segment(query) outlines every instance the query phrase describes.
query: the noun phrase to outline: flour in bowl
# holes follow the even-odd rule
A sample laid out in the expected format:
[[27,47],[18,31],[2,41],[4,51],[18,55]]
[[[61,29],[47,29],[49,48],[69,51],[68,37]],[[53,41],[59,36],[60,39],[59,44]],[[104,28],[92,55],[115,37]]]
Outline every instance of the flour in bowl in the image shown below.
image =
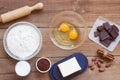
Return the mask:
[[18,24],[20,25],[17,25],[10,29],[6,37],[6,41],[7,47],[10,52],[16,56],[20,58],[25,58],[32,55],[38,48],[40,44],[40,36],[37,30],[32,26],[25,24],[27,25],[23,24]]

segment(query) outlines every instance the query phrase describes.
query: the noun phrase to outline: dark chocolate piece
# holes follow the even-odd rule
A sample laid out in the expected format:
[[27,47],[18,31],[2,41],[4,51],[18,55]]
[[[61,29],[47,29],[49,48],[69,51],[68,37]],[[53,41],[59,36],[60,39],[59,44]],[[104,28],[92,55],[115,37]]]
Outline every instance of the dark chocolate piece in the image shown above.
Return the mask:
[[109,38],[109,35],[107,31],[103,30],[102,30],[99,35],[99,37],[101,41],[106,39]]
[[106,31],[107,30],[108,30],[112,28],[112,27],[108,22],[104,22],[106,23],[103,23],[103,25]]
[[99,42],[102,43],[104,46],[108,47],[112,42],[112,40],[106,39],[104,40]]
[[108,36],[110,37],[106,38],[113,41],[114,39],[113,40],[112,36]]
[[97,31],[95,32],[94,33],[94,37],[98,37],[99,36],[99,32]]
[[115,26],[117,25],[112,25],[112,29],[113,29],[117,32],[119,32],[119,29]]
[[102,26],[98,26],[97,29],[99,32],[105,29],[104,28],[103,26]]
[[109,33],[112,37],[114,41],[115,40],[119,34],[113,29],[112,28],[109,32]]

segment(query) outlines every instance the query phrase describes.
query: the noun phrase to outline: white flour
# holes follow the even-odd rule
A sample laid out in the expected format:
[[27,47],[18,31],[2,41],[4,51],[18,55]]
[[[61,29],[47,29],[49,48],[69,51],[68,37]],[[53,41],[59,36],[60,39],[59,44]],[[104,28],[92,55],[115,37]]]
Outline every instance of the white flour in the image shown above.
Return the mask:
[[37,49],[39,45],[40,41],[40,37],[38,33],[35,28],[29,25],[24,25],[20,24],[22,25],[18,25],[11,29],[8,33],[6,40],[8,49],[9,49],[11,53],[12,53],[16,56],[22,58],[28,57],[29,56],[33,54]]

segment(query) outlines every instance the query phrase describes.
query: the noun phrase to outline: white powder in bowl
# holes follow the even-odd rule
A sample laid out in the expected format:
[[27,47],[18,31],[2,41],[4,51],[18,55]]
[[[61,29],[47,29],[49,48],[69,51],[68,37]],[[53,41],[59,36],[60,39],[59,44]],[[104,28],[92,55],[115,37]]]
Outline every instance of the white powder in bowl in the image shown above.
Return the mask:
[[18,76],[23,76],[21,77],[26,76],[30,73],[31,68],[29,63],[25,61],[19,61],[15,66],[15,71]]
[[16,56],[20,58],[25,58],[32,55],[38,48],[40,44],[40,36],[38,32],[35,28],[35,27],[32,26],[27,24],[20,24],[18,25],[17,25],[10,29],[7,34],[6,39],[6,44],[9,51]]

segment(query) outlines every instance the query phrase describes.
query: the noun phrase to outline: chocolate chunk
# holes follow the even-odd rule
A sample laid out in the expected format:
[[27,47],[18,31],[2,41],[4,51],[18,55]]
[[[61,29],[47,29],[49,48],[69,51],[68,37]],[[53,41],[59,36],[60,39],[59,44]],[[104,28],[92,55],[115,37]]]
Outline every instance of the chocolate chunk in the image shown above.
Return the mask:
[[94,32],[94,37],[98,37],[99,36],[99,32],[95,31],[97,32]]
[[106,47],[108,47],[110,45],[104,42],[105,41],[100,41],[100,43],[104,45]]
[[102,44],[107,47],[112,43],[112,40],[106,39],[102,41],[99,42]]
[[99,35],[99,37],[101,41],[106,39],[109,38],[109,35],[107,31],[103,30],[102,30]]
[[113,29],[111,29],[110,31],[109,29],[109,33],[112,37],[114,41],[115,40],[119,34]]
[[119,32],[119,29],[115,26],[117,25],[112,25],[112,29],[113,29],[117,32]]
[[112,40],[109,40],[107,39],[103,41],[105,42],[105,43],[109,45],[112,43]]
[[106,23],[103,23],[103,25],[106,31],[107,30],[108,30],[112,28],[112,27],[108,22],[104,22]]
[[110,37],[106,38],[113,41],[114,39],[113,40],[112,36],[108,36]]
[[103,26],[102,26],[98,26],[97,29],[99,32],[105,29],[104,28]]

